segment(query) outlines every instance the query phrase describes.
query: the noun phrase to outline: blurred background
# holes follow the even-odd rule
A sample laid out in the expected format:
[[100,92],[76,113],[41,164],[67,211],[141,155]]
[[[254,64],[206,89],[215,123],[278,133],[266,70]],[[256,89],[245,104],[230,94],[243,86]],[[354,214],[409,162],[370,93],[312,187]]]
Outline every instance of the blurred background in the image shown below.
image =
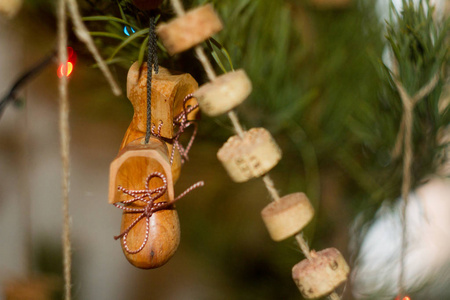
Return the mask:
[[[385,37],[390,1],[338,0],[246,0],[204,1],[184,1],[186,8],[212,1],[224,23],[224,30],[215,37],[228,51],[235,68],[244,68],[253,82],[253,94],[236,110],[246,129],[262,126],[270,131],[283,151],[283,159],[270,173],[281,195],[302,191],[306,193],[316,208],[316,217],[305,230],[305,236],[313,249],[336,248],[343,253],[353,270],[350,280],[338,291],[346,299],[394,299],[396,294],[401,231],[398,200],[401,183],[401,163],[391,157],[401,117],[401,102],[386,79],[382,64],[392,64]],[[199,133],[175,189],[177,195],[196,181],[204,180],[206,185],[185,197],[177,206],[181,224],[181,244],[175,256],[163,267],[153,270],[138,270],[124,259],[119,242],[112,239],[120,230],[121,212],[107,202],[109,164],[114,158],[133,114],[131,105],[125,96],[115,97],[85,47],[71,32],[69,44],[77,54],[76,66],[70,76],[71,130],[71,201],[73,253],[74,299],[302,299],[291,277],[291,268],[304,257],[292,239],[277,243],[271,241],[259,213],[271,199],[260,179],[241,184],[233,183],[216,158],[216,152],[234,131],[226,117],[212,118],[205,116],[199,121]],[[13,105],[7,107],[0,120],[0,299],[6,299],[5,292],[32,273],[60,300],[62,291],[61,216],[61,166],[59,153],[57,67],[56,61],[26,85]],[[435,95],[447,115],[429,136],[440,130],[430,147],[420,147],[415,158],[415,183],[407,213],[410,220],[408,230],[407,283],[411,299],[450,299],[450,183],[445,146],[448,141],[448,81],[443,80]],[[4,96],[20,75],[56,48],[55,3],[49,0],[26,0],[15,18],[0,17],[0,96]],[[192,50],[175,57],[160,52],[161,65],[191,74],[201,84],[207,80]],[[127,69],[137,57],[139,44],[128,44],[118,55],[111,69],[125,91]],[[120,17],[117,1],[79,0],[83,16],[109,15]],[[110,56],[121,40],[96,36],[97,45],[104,58]],[[450,1],[436,1],[435,21],[439,23],[450,14]],[[89,29],[96,32],[117,30],[106,23],[87,22]],[[124,13],[132,16],[134,12],[130,2],[119,1]],[[160,18],[167,20],[173,16],[165,0]],[[415,145],[429,144],[419,136]],[[402,0],[393,3],[401,11]],[[449,47],[447,38],[442,47]]]

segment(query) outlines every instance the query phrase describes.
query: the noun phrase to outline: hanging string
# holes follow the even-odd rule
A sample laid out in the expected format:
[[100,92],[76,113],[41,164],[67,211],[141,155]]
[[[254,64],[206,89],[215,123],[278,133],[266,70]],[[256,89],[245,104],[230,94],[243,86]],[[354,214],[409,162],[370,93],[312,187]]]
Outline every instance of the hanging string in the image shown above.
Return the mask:
[[426,97],[430,93],[433,91],[439,81],[439,73],[437,73],[430,81],[413,96],[410,96],[402,84],[395,76],[394,78],[394,82],[399,93],[403,106],[403,113],[401,125],[397,139],[395,152],[400,153],[401,149],[400,145],[403,145],[403,176],[401,194],[403,200],[401,212],[402,234],[400,261],[400,269],[398,283],[398,295],[401,300],[406,291],[405,274],[405,261],[408,244],[407,235],[407,213],[406,213],[412,181],[412,166],[414,154],[412,145],[414,117],[414,108],[418,102]]
[[149,32],[148,47],[147,70],[147,125],[146,130],[145,143],[148,144],[151,134],[151,97],[152,77],[153,69],[157,75],[159,71],[158,57],[157,54],[157,48],[156,25],[156,18],[154,12],[151,12],[149,23]]
[[80,41],[84,43],[97,63],[98,67],[102,71],[110,86],[114,95],[118,96],[122,93],[120,88],[114,79],[109,68],[106,63],[102,58],[97,48],[89,31],[83,23],[81,15],[79,11],[78,5],[76,0],[67,0],[67,6],[71,16],[74,28],[74,31]]
[[[64,274],[65,300],[71,300],[71,267],[72,263],[71,258],[70,220],[69,209],[69,109],[67,88],[68,84],[68,78],[65,76],[61,76],[59,80],[59,95],[60,99],[59,112],[59,125],[61,154],[63,174],[62,179],[62,191],[63,195],[62,199],[63,203],[62,207],[63,219],[63,230],[62,234],[63,248],[63,264]],[[57,13],[58,17],[58,55],[60,64],[64,64],[67,60],[67,39],[66,16],[66,0],[59,0]]]

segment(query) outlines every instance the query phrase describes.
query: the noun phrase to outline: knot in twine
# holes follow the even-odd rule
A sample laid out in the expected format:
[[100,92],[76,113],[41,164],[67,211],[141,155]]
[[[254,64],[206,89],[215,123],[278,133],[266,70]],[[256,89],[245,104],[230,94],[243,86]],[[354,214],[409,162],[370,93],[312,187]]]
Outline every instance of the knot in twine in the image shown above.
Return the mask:
[[[135,254],[140,252],[144,248],[148,241],[149,237],[150,223],[150,219],[154,213],[161,210],[170,209],[174,203],[196,188],[204,185],[204,181],[200,181],[194,184],[173,200],[169,202],[164,201],[155,203],[155,201],[164,195],[167,191],[168,185],[166,177],[161,172],[153,172],[145,179],[145,189],[141,190],[133,190],[127,189],[119,185],[117,189],[134,198],[120,202],[122,205],[115,203],[114,206],[126,212],[133,213],[139,213],[139,215],[124,231],[117,236],[114,237],[115,240],[122,238],[123,244],[126,251],[130,254]],[[144,239],[140,247],[136,250],[130,250],[127,244],[127,240],[128,234],[135,225],[144,218],[146,219],[146,231]],[[154,178],[159,178],[162,182],[162,186],[152,189],[149,188],[149,182]],[[132,208],[125,206],[137,201],[141,201],[146,203],[146,206],[141,208]]]
[[402,151],[405,138],[405,132],[407,124],[413,123],[413,111],[418,102],[424,98],[433,91],[439,81],[439,75],[440,74],[436,73],[431,80],[414,95],[415,96],[410,96],[400,81],[395,77],[393,79],[395,85],[398,91],[403,105],[404,111],[400,124],[399,132],[398,133],[394,148],[391,155],[395,158],[399,158]]
[[[193,121],[189,121],[187,117],[189,113],[190,113],[200,106],[197,104],[190,107],[186,108],[186,104],[188,100],[194,97],[193,94],[188,94],[183,101],[183,111],[173,118],[173,126],[178,128],[176,132],[172,138],[168,138],[161,135],[161,130],[164,122],[160,121],[157,130],[155,125],[152,125],[151,132],[152,135],[164,141],[165,142],[173,144],[169,162],[172,166],[174,158],[175,152],[177,148],[181,156],[181,163],[183,164],[189,160],[188,154],[192,146],[196,136],[198,129],[197,123]],[[190,125],[194,125],[194,129],[192,134],[186,147],[183,146],[179,140],[181,136]]]
[[[188,155],[196,136],[198,129],[197,123],[193,121],[189,121],[187,117],[189,113],[190,113],[199,107],[199,103],[190,107],[186,108],[186,102],[195,96],[192,94],[188,94],[183,101],[183,111],[178,115],[174,119],[173,123],[174,127],[178,127],[178,131],[175,134],[173,139],[174,143],[174,148],[177,148],[182,158],[181,162],[183,163],[188,160],[189,160]],[[179,141],[180,137],[190,125],[194,126],[193,132],[186,147],[184,147]],[[173,161],[174,151],[172,149],[171,160],[171,164]]]

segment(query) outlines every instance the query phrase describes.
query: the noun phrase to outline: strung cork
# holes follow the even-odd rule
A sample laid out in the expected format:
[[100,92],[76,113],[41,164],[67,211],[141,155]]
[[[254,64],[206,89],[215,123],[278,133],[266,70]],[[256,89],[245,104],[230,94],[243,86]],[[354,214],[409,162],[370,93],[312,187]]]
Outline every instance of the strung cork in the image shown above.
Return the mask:
[[262,218],[267,228],[272,239],[276,241],[280,241],[292,236],[301,231],[312,219],[314,215],[314,209],[306,195],[303,193],[295,193],[283,197],[276,201],[274,201],[267,205],[261,212]]
[[22,0],[1,0],[0,3],[0,16],[4,16],[8,18],[12,18],[17,14],[20,9],[22,5]]
[[[162,197],[158,198],[155,202],[171,202],[174,198],[173,183],[167,148],[163,142],[152,137],[147,145],[142,138],[128,144],[111,164],[110,173],[109,202],[114,203],[130,200],[131,196],[119,190],[119,186],[131,190],[144,190],[147,176],[153,172],[159,172],[167,178],[167,190]],[[180,242],[180,225],[176,210],[172,208],[155,212],[149,219],[150,223],[147,242],[141,251],[137,253],[128,253],[122,240],[123,251],[128,261],[136,267],[147,269],[159,267],[164,264],[173,256]],[[142,218],[129,232],[127,238],[127,244],[130,250],[139,249],[145,239],[147,228],[146,218]],[[136,219],[140,214],[124,211],[122,215],[122,219],[120,232],[124,232]],[[162,186],[163,182],[157,178],[148,182],[149,189],[155,189]],[[137,201],[126,205],[127,208],[138,209],[145,207],[146,203],[141,201]]]
[[158,26],[157,32],[168,52],[172,55],[186,50],[202,42],[221,30],[222,30],[223,26],[221,21],[211,5],[208,4],[192,10],[168,23],[164,23]]
[[294,266],[292,270],[292,276],[303,297],[307,299],[313,299],[325,296],[331,293],[341,284],[347,280],[350,269],[340,252],[334,248],[329,248],[319,252],[311,251],[311,260],[305,259]]
[[198,100],[201,110],[209,116],[216,116],[224,113],[232,109],[242,103],[250,94],[252,90],[252,84],[244,70],[241,69],[236,71],[225,74],[218,77],[214,80],[201,86],[195,93],[195,95]]
[[[152,99],[151,103],[152,119],[152,124],[157,130],[161,121],[162,122],[161,133],[162,137],[173,138],[173,118],[183,111],[183,101],[186,95],[190,94],[197,90],[198,84],[191,75],[179,73],[160,67],[158,74],[153,73],[152,78]],[[134,116],[121,144],[121,149],[132,141],[145,135],[147,123],[147,65],[145,62],[139,70],[139,64],[136,62],[130,67],[127,78],[127,96],[133,105],[134,111]],[[172,176],[175,183],[178,179],[181,171],[181,159],[178,150],[175,150],[174,160],[172,166]],[[189,121],[195,119],[199,110],[197,109],[188,114]],[[187,107],[197,105],[196,98],[190,98],[186,104]],[[169,149],[169,155],[172,150],[172,143],[166,143]]]
[[263,128],[254,128],[245,132],[242,140],[239,136],[231,136],[228,140],[218,151],[217,156],[234,182],[244,182],[250,179],[262,176],[275,166],[281,158],[281,151],[268,131]]
[[137,7],[142,10],[152,10],[157,8],[162,4],[163,0],[133,0],[133,4]]

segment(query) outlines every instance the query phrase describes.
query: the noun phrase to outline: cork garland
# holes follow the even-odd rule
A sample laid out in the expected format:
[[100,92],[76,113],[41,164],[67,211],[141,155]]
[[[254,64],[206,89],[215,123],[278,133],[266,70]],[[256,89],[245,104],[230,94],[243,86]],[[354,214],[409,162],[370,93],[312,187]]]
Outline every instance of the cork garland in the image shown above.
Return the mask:
[[302,230],[313,218],[314,210],[306,195],[302,193],[296,193],[280,197],[268,172],[281,160],[281,151],[273,138],[265,128],[255,128],[244,131],[233,108],[243,102],[251,92],[251,83],[244,71],[240,70],[217,76],[203,49],[199,44],[218,32],[223,28],[222,23],[210,4],[185,12],[181,0],[171,0],[171,4],[178,17],[166,24],[159,25],[157,31],[169,53],[173,55],[194,47],[195,52],[207,75],[210,82],[200,87],[194,94],[198,101],[201,110],[209,116],[216,116],[227,112],[237,134],[229,139],[218,152],[217,156],[234,182],[245,182],[252,178],[261,178],[273,200],[261,213],[264,222],[273,240],[278,241],[294,236],[306,258],[293,267],[292,272],[293,279],[303,296],[308,299],[312,299],[327,296],[331,299],[341,299],[334,290],[341,284],[346,281],[350,270],[341,253],[336,248],[330,248],[317,252],[311,250],[303,237]]

